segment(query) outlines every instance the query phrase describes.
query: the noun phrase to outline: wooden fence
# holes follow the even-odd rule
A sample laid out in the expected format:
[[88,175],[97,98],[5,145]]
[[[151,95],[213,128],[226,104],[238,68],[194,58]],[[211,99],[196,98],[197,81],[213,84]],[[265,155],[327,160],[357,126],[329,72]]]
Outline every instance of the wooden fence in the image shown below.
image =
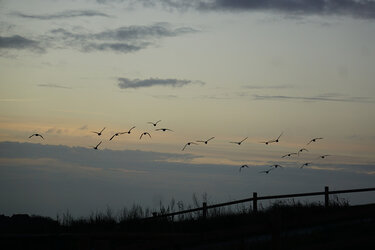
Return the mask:
[[202,207],[175,212],[164,214],[153,213],[153,217],[146,218],[146,219],[167,217],[195,212],[202,211],[202,217],[206,219],[208,209],[210,209],[232,205],[244,203],[248,202],[252,202],[253,213],[258,211],[258,201],[263,200],[290,198],[310,196],[319,196],[324,195],[324,203],[325,207],[329,207],[329,195],[332,194],[351,193],[362,192],[375,191],[375,188],[351,189],[345,190],[341,190],[329,191],[329,187],[325,185],[324,191],[320,192],[300,193],[282,195],[262,196],[258,196],[256,191],[253,193],[253,197],[239,200],[232,201],[228,202],[209,205],[205,202],[203,202]]

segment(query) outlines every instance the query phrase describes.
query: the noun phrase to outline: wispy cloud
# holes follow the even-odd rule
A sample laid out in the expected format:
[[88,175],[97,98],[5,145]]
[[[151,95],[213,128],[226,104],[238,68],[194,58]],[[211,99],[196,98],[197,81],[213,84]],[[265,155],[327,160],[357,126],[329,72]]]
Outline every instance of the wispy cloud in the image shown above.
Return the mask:
[[135,88],[141,88],[157,86],[164,86],[181,87],[185,85],[196,83],[204,84],[203,82],[197,81],[186,80],[174,79],[165,79],[153,78],[141,80],[141,79],[118,78],[118,87],[122,89]]
[[64,85],[52,84],[38,84],[37,86],[41,87],[52,88],[67,89],[71,89],[71,87],[63,86]]
[[46,14],[36,15],[26,14],[19,12],[14,12],[13,15],[24,18],[33,19],[45,20],[60,19],[68,18],[85,17],[93,17],[97,16],[102,17],[112,17],[109,15],[105,14],[105,13],[92,10],[67,10],[65,11],[53,14]]
[[62,41],[65,47],[71,47],[81,49],[79,50],[87,52],[94,51],[103,51],[107,50],[126,53],[139,51],[157,43],[158,40],[167,37],[174,37],[189,33],[198,32],[194,29],[189,27],[181,27],[175,28],[168,23],[158,23],[147,26],[124,26],[116,29],[112,29],[96,33],[92,33],[72,32],[62,28],[52,30],[50,40],[53,40],[57,42]]
[[6,51],[10,49],[21,49],[39,52],[43,52],[47,49],[53,48],[58,49],[75,49],[83,52],[102,51],[112,51],[126,53],[136,52],[140,50],[145,49],[153,45],[157,45],[162,38],[174,37],[190,33],[198,32],[198,30],[188,27],[173,27],[170,23],[163,22],[149,25],[137,26],[138,25],[128,26],[123,26],[116,29],[110,29],[100,32],[71,31],[67,29],[61,28],[51,30],[45,34],[32,39],[17,35],[6,37],[0,36],[0,49]]
[[243,88],[248,89],[287,89],[292,88],[295,86],[291,85],[244,85]]
[[375,19],[375,2],[370,0],[289,0],[193,0],[189,1],[179,0],[161,0],[157,1],[151,0],[141,0],[144,6],[150,6],[152,7],[158,4],[168,9],[186,10],[191,9],[195,9],[201,11],[252,11],[277,12],[289,15],[328,15],[349,16],[364,19]]
[[371,98],[367,97],[354,97],[346,96],[338,94],[325,94],[313,96],[297,96],[275,95],[259,95],[255,94],[253,96],[255,100],[284,100],[289,101],[287,100],[294,101],[309,101],[314,102],[318,101],[337,102],[351,102],[368,103],[372,103],[375,101]]
[[41,44],[37,41],[26,38],[18,35],[17,35],[6,37],[0,36],[0,49],[14,49],[18,50],[23,49],[29,49],[35,51],[42,52],[45,50],[39,45]]
[[87,130],[88,129],[88,125],[86,124],[82,126],[78,129],[81,130]]

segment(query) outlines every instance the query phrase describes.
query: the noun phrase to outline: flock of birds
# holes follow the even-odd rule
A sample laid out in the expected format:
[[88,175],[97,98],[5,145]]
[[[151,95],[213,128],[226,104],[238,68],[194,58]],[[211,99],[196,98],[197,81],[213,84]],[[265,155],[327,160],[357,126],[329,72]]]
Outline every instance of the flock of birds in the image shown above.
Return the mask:
[[[294,155],[301,156],[299,155],[305,151],[308,152],[309,150],[304,147],[302,148],[300,148],[297,152],[293,152],[285,154],[286,155],[281,156],[281,158],[291,157]],[[284,167],[278,164],[274,164],[267,170],[260,171],[259,173],[264,173],[266,174],[271,173],[269,172],[278,168],[282,168]],[[284,134],[282,133],[275,139],[260,142],[263,143],[267,145],[272,143],[276,143],[279,142],[280,137]],[[322,140],[324,138],[320,137],[315,137],[317,138],[312,138],[306,145],[306,146],[318,140]],[[312,162],[304,162],[300,167],[301,169],[306,166],[308,166],[312,164]],[[239,169],[240,173],[243,168],[249,168],[249,166],[245,164],[246,165],[242,165]],[[325,154],[324,155],[320,155],[319,158],[324,159],[331,155]],[[237,143],[239,144],[239,146],[242,141]],[[247,139],[246,137],[244,140]]]
[[[200,143],[209,144],[207,143],[216,137],[212,137],[206,140],[189,141],[183,146],[182,151],[184,151],[188,146],[193,145],[197,145]],[[308,152],[309,150],[304,147],[298,150],[298,151],[285,154],[281,158],[291,157],[295,155],[300,156],[304,151]],[[265,145],[269,145],[273,143],[279,143],[280,139],[283,134],[283,131],[277,138],[265,141],[261,141],[260,143],[264,143]],[[109,141],[112,141],[114,138],[123,134],[131,134],[131,131],[136,127],[134,126],[127,131],[114,133],[110,138]],[[274,170],[278,168],[282,168],[284,167],[278,164],[273,164],[269,169],[258,172],[267,174]],[[141,140],[145,136],[151,138],[151,134],[147,131],[141,133],[139,139]],[[229,143],[240,145],[249,138],[246,137],[240,141],[230,141]],[[317,137],[311,139],[306,145],[306,146],[319,140],[324,139],[321,137]],[[39,137],[44,140],[44,137],[39,133],[35,133],[31,135],[30,134],[29,138],[35,137]],[[102,132],[107,128],[105,127],[99,131],[90,131],[93,133],[97,134],[98,136],[102,136]],[[169,131],[173,132],[173,130],[166,128],[158,128],[154,131],[162,131],[164,132]],[[95,146],[91,146],[94,150],[98,150],[103,141],[101,141]],[[304,162],[300,167],[301,169],[306,166],[312,165],[312,162]],[[155,122],[147,122],[155,127],[162,121],[159,120]],[[245,168],[250,168],[245,164],[239,167],[239,172]],[[324,155],[320,155],[319,158],[324,159],[330,155],[326,154]]]

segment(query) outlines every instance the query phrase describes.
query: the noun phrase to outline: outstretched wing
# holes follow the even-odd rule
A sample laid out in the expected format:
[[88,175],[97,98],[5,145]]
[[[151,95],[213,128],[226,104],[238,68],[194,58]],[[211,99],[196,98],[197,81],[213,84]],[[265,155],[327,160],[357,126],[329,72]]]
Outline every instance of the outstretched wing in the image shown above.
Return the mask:
[[247,137],[245,138],[241,141],[239,142],[241,143],[247,139],[249,138]]
[[128,132],[132,132],[130,131],[132,130],[136,127],[134,126],[131,128],[130,128]]
[[188,144],[187,142],[184,147],[183,146],[182,151],[184,151]]
[[117,135],[115,134],[109,139],[111,140]]
[[283,131],[278,137],[277,140],[279,140],[279,138],[283,135]]
[[216,137],[211,137],[211,138],[206,141],[209,141],[215,138]]
[[99,132],[102,133],[105,129],[106,127],[105,127]]

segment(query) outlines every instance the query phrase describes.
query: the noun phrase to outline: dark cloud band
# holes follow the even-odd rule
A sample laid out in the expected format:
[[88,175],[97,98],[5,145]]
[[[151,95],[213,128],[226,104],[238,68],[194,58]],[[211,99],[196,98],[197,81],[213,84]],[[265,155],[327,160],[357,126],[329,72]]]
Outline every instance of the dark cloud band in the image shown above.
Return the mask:
[[164,79],[154,78],[146,79],[142,80],[138,79],[118,78],[118,87],[122,89],[135,88],[141,88],[157,86],[164,86],[181,87],[185,85],[195,83],[194,81],[189,80],[169,79]]
[[349,97],[336,94],[329,94],[327,95],[321,95],[308,97],[306,96],[295,96],[273,95],[253,95],[254,99],[257,100],[276,100],[303,101],[318,102],[316,101],[337,102],[348,102],[369,103],[373,103],[373,100],[367,97]]
[[[351,16],[356,18],[369,19],[375,19],[375,2],[371,0],[193,0],[189,1],[179,0],[158,0],[159,4],[169,9],[177,9],[181,10],[194,9],[201,11],[265,11],[280,12],[285,14],[298,15],[330,15]],[[157,1],[149,0],[142,0],[144,6],[154,6]]]
[[5,37],[0,36],[0,49],[28,49],[37,50],[41,51],[43,49],[39,46],[39,42],[29,39],[23,37],[18,35],[13,35],[15,36]]
[[93,17],[97,16],[102,17],[110,17],[110,16],[104,13],[96,11],[90,10],[69,10],[62,12],[53,14],[37,15],[31,15],[18,12],[13,13],[13,15],[24,18],[33,19],[43,20],[62,19],[66,18],[87,17]]

